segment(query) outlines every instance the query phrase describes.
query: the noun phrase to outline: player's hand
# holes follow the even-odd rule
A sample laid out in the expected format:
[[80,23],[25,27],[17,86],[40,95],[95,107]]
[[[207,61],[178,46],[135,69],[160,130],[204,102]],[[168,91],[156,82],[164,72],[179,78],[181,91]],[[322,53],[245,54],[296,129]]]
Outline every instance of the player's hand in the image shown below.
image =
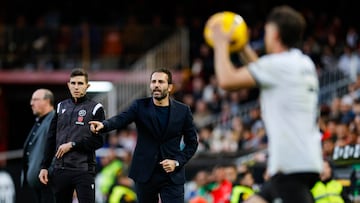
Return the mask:
[[166,159],[160,162],[160,163],[165,171],[168,173],[173,172],[175,170],[176,166],[176,161],[174,160]]
[[71,150],[72,146],[71,142],[69,142],[67,143],[61,144],[58,149],[55,155],[55,157],[59,159],[60,158],[66,153]]
[[98,134],[100,130],[104,128],[104,126],[102,122],[96,121],[91,121],[89,122],[90,126],[90,129],[93,133]]
[[48,170],[46,169],[41,169],[39,174],[39,178],[40,182],[46,185],[47,185],[48,181]]
[[212,37],[215,43],[219,41],[224,41],[229,42],[231,41],[231,37],[235,29],[235,26],[233,25],[228,32],[225,32],[222,27],[222,25],[220,21],[215,21],[215,22],[211,24],[209,28],[212,30]]

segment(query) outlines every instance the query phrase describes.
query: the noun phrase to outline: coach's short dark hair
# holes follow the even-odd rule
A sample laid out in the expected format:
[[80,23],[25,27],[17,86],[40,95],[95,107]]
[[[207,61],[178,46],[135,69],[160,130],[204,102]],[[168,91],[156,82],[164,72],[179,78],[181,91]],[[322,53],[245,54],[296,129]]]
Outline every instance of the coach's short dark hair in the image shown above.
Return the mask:
[[151,80],[152,75],[155,73],[165,73],[168,77],[168,84],[172,84],[172,73],[170,72],[171,71],[165,68],[161,68],[159,69],[158,69],[152,72],[150,78]]

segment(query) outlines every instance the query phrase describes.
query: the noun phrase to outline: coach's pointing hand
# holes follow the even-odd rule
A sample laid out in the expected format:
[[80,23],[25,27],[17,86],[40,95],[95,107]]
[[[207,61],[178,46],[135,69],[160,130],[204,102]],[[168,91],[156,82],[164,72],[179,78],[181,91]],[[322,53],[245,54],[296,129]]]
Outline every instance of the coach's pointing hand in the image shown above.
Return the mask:
[[102,122],[96,121],[91,121],[89,122],[90,126],[90,130],[94,133],[98,134],[99,131],[104,128],[104,126]]

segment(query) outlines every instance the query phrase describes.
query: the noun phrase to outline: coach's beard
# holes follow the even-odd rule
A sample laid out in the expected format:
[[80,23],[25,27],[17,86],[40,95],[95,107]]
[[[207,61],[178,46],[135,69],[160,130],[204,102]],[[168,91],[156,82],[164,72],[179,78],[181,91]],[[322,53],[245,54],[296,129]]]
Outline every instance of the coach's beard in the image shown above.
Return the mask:
[[154,92],[153,90],[153,98],[157,100],[158,101],[160,101],[167,97],[167,93],[163,92],[161,92],[160,96],[158,96],[154,95],[155,90]]

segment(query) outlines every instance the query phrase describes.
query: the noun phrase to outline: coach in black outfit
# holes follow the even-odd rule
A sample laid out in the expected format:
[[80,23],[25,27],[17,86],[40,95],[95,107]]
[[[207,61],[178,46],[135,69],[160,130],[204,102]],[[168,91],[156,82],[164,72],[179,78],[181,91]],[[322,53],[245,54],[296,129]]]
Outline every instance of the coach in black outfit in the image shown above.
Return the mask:
[[[197,132],[193,122],[193,118],[189,106],[174,100],[168,96],[173,88],[171,71],[165,69],[155,70],[151,75],[150,86],[152,97],[135,100],[127,110],[109,119],[102,122],[94,121],[89,122],[91,130],[96,133],[101,132],[105,132],[126,127],[130,123],[135,122],[137,129],[137,144],[135,148],[129,174],[129,177],[134,180],[138,201],[140,203],[158,203],[160,198],[162,203],[184,203],[184,194],[185,172],[184,166],[194,154],[196,152],[198,144]],[[183,137],[184,145],[180,144]]]

